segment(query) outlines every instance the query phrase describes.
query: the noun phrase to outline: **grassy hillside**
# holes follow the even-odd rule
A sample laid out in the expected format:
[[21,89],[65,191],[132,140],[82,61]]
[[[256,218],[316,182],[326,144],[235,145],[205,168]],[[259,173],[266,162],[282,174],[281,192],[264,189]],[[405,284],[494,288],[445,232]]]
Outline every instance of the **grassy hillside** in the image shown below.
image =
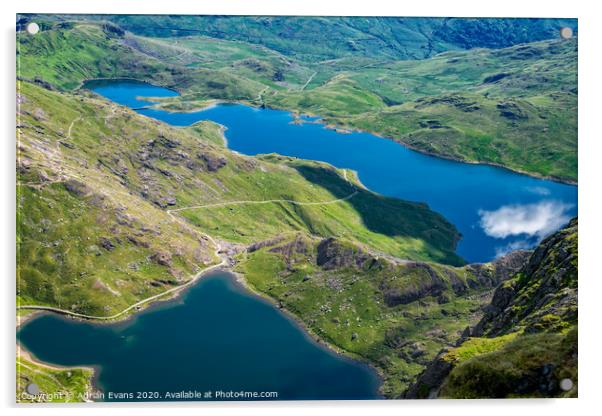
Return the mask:
[[[509,38],[498,35],[511,21],[459,19],[353,19],[207,18],[199,33],[198,17],[107,16],[135,34],[105,21],[58,22],[54,19],[40,20],[43,31],[34,37],[18,33],[18,81],[17,303],[51,306],[82,314],[109,316],[140,300],[187,283],[193,275],[229,256],[254,290],[276,301],[318,336],[335,347],[372,363],[383,372],[387,397],[398,397],[419,375],[418,396],[429,395],[431,384],[419,384],[437,362],[438,392],[449,397],[491,396],[469,381],[483,374],[500,396],[558,395],[558,389],[541,392],[532,388],[546,361],[554,365],[553,377],[576,378],[576,223],[543,244],[522,269],[527,253],[519,252],[488,265],[466,265],[454,252],[459,235],[455,227],[425,205],[384,197],[364,189],[353,173],[322,163],[271,155],[247,157],[225,149],[221,127],[209,121],[178,129],[142,116],[76,87],[86,78],[131,77],[178,89],[183,96],[160,101],[165,108],[190,109],[222,100],[272,106],[322,116],[325,123],[375,132],[425,152],[467,161],[493,163],[529,173],[577,181],[576,40],[513,44],[550,37],[560,21],[512,21],[525,30]],[[47,388],[82,389],[90,375],[79,373],[73,383],[57,373],[58,383]],[[509,391],[507,386],[524,380],[525,391]],[[460,339],[466,342],[454,349],[441,350]],[[157,30],[148,34],[141,29],[151,22]],[[502,368],[500,356],[508,359],[509,367]],[[487,309],[493,288],[501,284]],[[505,49],[460,49],[482,46]]]
[[[133,77],[177,89],[183,96],[161,101],[164,108],[188,110],[205,106],[211,100],[228,100],[288,109],[322,116],[325,122],[342,127],[363,129],[385,136],[423,152],[465,161],[498,164],[518,171],[570,181],[577,181],[577,42],[554,40],[538,42],[501,49],[472,49],[468,51],[448,51],[424,60],[399,60],[398,55],[378,56],[365,52],[355,52],[317,63],[270,44],[266,46],[256,38],[265,28],[262,19],[247,19],[245,27],[255,34],[242,39],[188,32],[183,36],[164,38],[146,38],[129,33],[109,23],[80,22],[48,23],[44,31],[34,37],[18,34],[19,76],[25,79],[39,78],[59,88],[71,89],[85,79],[100,77]],[[343,26],[356,31],[355,25],[378,33],[378,24],[371,26],[352,19],[354,23]],[[130,17],[121,23],[127,28],[136,27],[136,20],[156,17]],[[317,19],[310,24],[333,28],[331,19]],[[287,28],[299,24],[305,29],[306,20],[296,18],[289,21]],[[401,31],[388,33],[384,39],[403,39]],[[231,20],[215,19],[215,24],[224,25]],[[444,23],[446,27],[457,24],[455,20]],[[281,35],[282,42],[294,42]]]
[[[214,254],[215,246],[203,235],[190,227],[177,223],[162,209],[148,200],[134,196],[117,172],[106,168],[107,159],[123,163],[114,147],[125,142],[128,134],[121,130],[131,115],[118,114],[121,110],[99,103],[88,102],[46,90],[28,83],[19,83],[19,113],[17,213],[18,274],[17,287],[19,304],[41,304],[67,309],[75,312],[107,316],[117,312],[139,300],[186,281],[195,273],[218,261]],[[121,126],[109,123],[123,117]],[[120,164],[123,172],[128,168]]]
[[300,234],[265,241],[249,246],[247,251],[239,256],[237,268],[254,290],[275,300],[278,304],[298,317],[315,335],[335,346],[375,365],[384,376],[383,393],[388,397],[397,397],[442,347],[457,338],[467,326],[475,324],[492,288],[522,265],[526,253],[518,253],[490,264],[453,267],[429,263],[401,261],[392,257],[373,252],[345,239],[315,239]]
[[[22,357],[18,357],[16,366],[17,382],[16,388],[17,394],[16,400],[20,403],[73,402],[82,402],[86,394],[92,391],[92,370],[77,368],[60,369],[47,367],[30,361]],[[34,384],[38,386],[43,395],[32,395],[27,392],[27,385]]]
[[[565,333],[541,333],[524,335],[484,353],[468,354],[466,359],[455,361],[456,366],[442,386],[440,396],[448,398],[492,398],[577,397],[577,328],[575,327]],[[567,391],[560,388],[560,380],[570,379],[574,386]]]
[[577,66],[575,41],[551,41],[499,50],[473,50],[469,52],[448,52],[427,60],[416,62],[408,61],[346,69],[321,86],[301,92],[264,94],[264,100],[268,105],[322,115],[326,123],[375,132],[424,152],[466,161],[498,164],[515,170],[573,181],[577,179]]
[[[362,251],[380,256],[456,264],[463,263],[453,252],[459,236],[454,227],[424,205],[383,197],[364,189],[354,176],[325,164],[269,155],[258,158],[242,156],[228,151],[219,141],[220,127],[207,121],[188,128],[173,128],[87,94],[60,93],[29,82],[18,82],[18,126],[17,287],[18,305],[44,305],[96,316],[110,316],[140,300],[186,283],[193,274],[217,262],[215,239],[224,251],[236,253],[280,239],[299,238],[311,244],[334,236]],[[384,288],[372,285],[365,303],[375,314],[366,318],[369,325],[356,324],[366,345],[359,349],[345,341],[346,331],[337,339],[329,326],[319,333],[336,346],[375,361],[388,359],[390,352],[378,352],[391,323],[372,329],[373,322],[384,317],[380,304]],[[256,278],[277,279],[278,274],[267,276],[257,273],[256,267],[281,267],[279,261],[250,256],[249,281],[266,292]],[[395,373],[409,377],[421,367],[394,359]],[[460,299],[450,307],[475,319],[474,311],[466,312],[466,307],[480,302]],[[388,292],[393,303],[413,288],[392,284]],[[322,298],[316,295],[306,307],[319,309]],[[459,272],[459,285],[477,277]],[[434,306],[430,325],[435,328],[438,308]],[[346,269],[341,278],[354,279],[354,272]],[[460,321],[450,324],[450,333],[459,328]],[[305,317],[294,303],[286,306]],[[275,292],[271,295],[277,300],[284,294]],[[374,342],[374,352],[366,346]]]
[[[207,208],[191,208],[180,212],[189,222],[221,238],[231,241],[247,244],[287,232],[307,231],[316,236],[346,236],[380,251],[404,258],[439,261],[443,263],[460,264],[464,262],[452,252],[459,238],[456,230],[439,215],[429,211],[425,204],[412,203],[377,195],[348,181],[338,172],[329,166],[313,162],[292,160],[284,157],[272,156],[259,159],[265,162],[279,161],[279,175],[260,173],[250,174],[247,179],[254,185],[254,189],[227,189],[233,194],[224,200],[216,199],[219,206]],[[251,202],[231,205],[223,203],[229,200]],[[276,200],[268,204],[253,204],[252,201]],[[319,204],[319,202],[342,200],[337,203]],[[190,200],[185,206],[198,205],[196,201]]]
[[[577,266],[578,258],[577,235],[577,219],[573,219],[568,226],[544,240],[533,253],[526,264],[516,275],[499,286],[479,323],[464,334],[455,348],[442,350],[406,394],[409,399],[431,396],[454,398],[556,397],[576,397],[578,381],[577,362],[578,353],[577,318]],[[569,378],[572,384],[563,390],[560,382]]]
[[[344,236],[374,249],[405,258],[458,264],[463,262],[453,252],[459,236],[454,227],[424,205],[384,197],[365,190],[328,165],[271,156],[259,159],[237,155],[214,143],[221,129],[209,121],[190,128],[173,128],[90,96],[57,93],[26,82],[19,82],[18,224],[19,272],[18,295],[22,304],[44,304],[86,314],[110,315],[139,300],[187,281],[191,275],[219,261],[214,254],[215,246],[205,234],[233,243],[249,243],[284,233],[301,231],[314,236]],[[253,204],[267,199],[273,203]],[[236,204],[205,207],[230,202]]]
[[34,37],[22,32],[17,33],[17,75],[20,79],[41,81],[63,90],[71,90],[79,86],[84,80],[98,78],[132,78],[169,86],[190,94],[189,97],[219,98],[233,100],[253,100],[264,87],[260,83],[226,72],[202,68],[190,69],[180,65],[171,64],[168,55],[174,52],[169,45],[160,45],[161,54],[139,47],[131,43],[132,36],[126,33],[120,28],[110,24],[78,23],[55,24]]
[[490,264],[453,267],[431,263],[404,261],[376,252],[344,238],[317,239],[298,234],[268,240],[248,246],[246,251],[239,255],[236,270],[242,272],[250,286],[256,291],[275,300],[279,306],[291,312],[319,338],[376,366],[384,376],[383,393],[388,397],[397,397],[443,346],[453,342],[467,326],[474,325],[481,315],[481,308],[488,300],[491,289],[521,267],[526,254],[519,252]]
[[17,36],[17,74],[19,78],[32,80],[37,79],[47,82],[58,88],[71,89],[76,88],[84,79],[110,77],[137,77],[141,74],[155,73],[153,80],[159,82],[168,80],[168,67],[157,60],[153,60],[120,44],[119,39],[125,34],[122,30],[113,26],[81,23],[76,24],[66,23],[41,32],[39,36],[29,36],[20,31]]
[[445,50],[468,49],[478,47],[499,48],[557,37],[561,27],[569,26],[577,31],[577,19],[430,18],[386,17],[296,17],[271,16],[267,17],[231,16],[208,16],[120,15],[86,16],[54,16],[58,19],[94,19],[109,20],[136,34],[151,37],[161,37],[201,35],[262,45],[287,55],[296,57],[304,61],[313,62],[350,56],[363,56],[379,59],[425,59]]

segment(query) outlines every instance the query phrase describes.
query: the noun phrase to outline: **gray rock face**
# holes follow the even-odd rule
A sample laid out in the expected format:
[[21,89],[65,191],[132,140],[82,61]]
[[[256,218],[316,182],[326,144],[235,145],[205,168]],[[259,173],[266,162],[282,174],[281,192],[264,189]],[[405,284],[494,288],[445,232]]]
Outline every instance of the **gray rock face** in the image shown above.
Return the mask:
[[284,259],[287,261],[292,258],[296,254],[308,254],[309,250],[308,244],[299,236],[298,236],[289,243],[272,248],[269,250],[270,252],[283,254]]
[[322,240],[317,247],[317,265],[321,267],[325,270],[330,270],[353,266],[360,267],[373,258],[371,256],[360,249],[354,247],[346,246],[333,237]]
[[227,164],[227,160],[223,157],[218,156],[207,153],[203,153],[205,154],[200,155],[200,158],[205,161],[208,172],[213,172],[218,170],[223,167]]
[[438,355],[427,367],[423,373],[419,377],[418,381],[410,386],[403,395],[403,398],[408,399],[415,399],[436,398],[440,387],[453,368],[452,364],[442,358],[448,350],[444,348]]
[[153,260],[158,264],[164,266],[171,266],[172,261],[172,257],[171,253],[167,252],[157,252],[152,256],[152,260]]
[[439,303],[443,304],[449,301],[448,297],[444,292],[450,288],[457,295],[462,295],[472,290],[493,288],[517,272],[525,263],[530,253],[529,251],[517,251],[509,254],[489,264],[474,264],[467,266],[467,270],[473,275],[475,279],[464,279],[463,272],[450,269],[444,269],[445,280],[427,263],[414,262],[406,264],[404,273],[423,276],[419,281],[408,287],[402,289],[397,287],[385,288],[385,302],[390,306],[410,303],[427,296],[437,297]]
[[99,243],[99,245],[103,248],[108,251],[112,251],[115,247],[115,245],[110,239],[103,237],[101,237]]
[[[455,346],[460,346],[469,337],[496,337],[511,333],[523,328],[526,333],[535,332],[556,332],[577,323],[577,219],[575,218],[566,227],[542,241],[533,253],[515,252],[495,262],[496,269],[494,273],[502,283],[495,291],[490,304],[485,309],[484,315],[476,326],[465,330]],[[406,391],[402,397],[411,399],[436,397],[441,387],[453,368],[453,364],[443,358],[449,350],[443,349]],[[558,387],[552,375],[554,369],[544,365],[535,377],[525,378],[525,386],[513,386],[514,391],[518,393],[537,390],[548,398],[557,394]],[[523,262],[528,255],[528,261],[514,273],[512,271]],[[477,269],[484,265],[476,265]]]
[[[384,302],[391,307],[416,301],[428,296],[436,297],[442,305],[450,300],[445,293],[450,290],[457,295],[462,295],[471,290],[476,290],[493,288],[514,274],[524,265],[531,252],[525,251],[514,252],[489,264],[475,264],[467,266],[467,270],[446,268],[442,271],[425,262],[394,262],[375,254],[365,252],[360,248],[353,246],[347,245],[335,238],[327,238],[320,242],[317,249],[317,264],[325,271],[346,268],[371,268],[390,269],[392,274],[398,275],[399,280],[392,279],[382,282],[381,287]],[[412,282],[407,284],[397,284],[405,279]],[[473,278],[466,279],[466,270]]]
[[567,227],[542,241],[529,259],[528,263],[520,270],[518,278],[496,289],[490,305],[486,308],[484,316],[472,331],[471,336],[498,336],[524,327],[527,332],[536,332],[564,322],[577,323],[577,219],[574,219]]
[[69,179],[63,183],[63,185],[67,191],[77,196],[84,196],[92,191],[87,185],[74,179]]
[[256,251],[262,248],[267,247],[273,246],[283,241],[284,237],[280,236],[274,238],[257,242],[252,244],[247,247],[247,252],[251,253]]
[[513,121],[524,120],[528,119],[528,115],[515,103],[511,101],[507,101],[505,102],[501,102],[496,105],[499,111],[501,116]]
[[420,281],[409,287],[403,289],[396,287],[387,288],[384,292],[384,298],[387,305],[392,307],[401,304],[407,304],[427,296],[440,297],[448,286],[446,282],[439,276],[431,266],[425,263],[410,263],[406,266],[408,273],[422,275]]

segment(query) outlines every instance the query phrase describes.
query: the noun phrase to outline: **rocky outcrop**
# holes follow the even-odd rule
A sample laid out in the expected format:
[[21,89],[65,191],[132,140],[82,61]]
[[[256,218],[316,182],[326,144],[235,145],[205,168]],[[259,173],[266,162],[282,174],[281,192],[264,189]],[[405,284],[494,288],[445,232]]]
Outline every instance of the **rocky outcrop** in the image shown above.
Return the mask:
[[111,251],[115,249],[115,243],[110,239],[105,237],[101,237],[99,241],[99,246],[103,248],[108,251]]
[[374,259],[373,257],[363,251],[362,249],[350,244],[346,244],[332,237],[322,240],[317,247],[317,265],[321,267],[325,270],[330,270],[348,267],[362,267],[366,262]]
[[544,240],[533,253],[527,264],[514,279],[497,289],[482,319],[471,332],[471,336],[497,336],[522,329],[528,332],[536,332],[574,324],[577,320],[577,219],[573,219],[567,227]]
[[480,107],[476,101],[467,97],[463,96],[459,94],[452,94],[438,97],[429,97],[421,98],[416,100],[416,108],[423,108],[437,104],[450,106],[455,108],[464,112],[472,112],[480,109]]
[[506,102],[501,102],[497,104],[497,108],[499,111],[501,116],[514,121],[523,120],[527,120],[528,116],[521,108],[517,103],[510,101],[504,101]]
[[158,264],[164,266],[171,266],[172,264],[172,254],[168,252],[164,251],[159,251],[157,252],[151,256],[151,259],[157,263]]
[[64,188],[69,192],[77,196],[85,196],[93,191],[85,184],[77,180],[73,179],[67,179],[63,184]]
[[463,295],[472,290],[492,289],[518,271],[525,263],[530,253],[529,251],[518,251],[486,264],[472,264],[462,268],[435,268],[431,263],[417,262],[410,262],[399,268],[401,279],[411,280],[410,284],[401,285],[397,282],[384,282],[382,287],[386,304],[392,307],[401,304],[407,304],[428,296],[436,297],[441,304],[446,303],[447,296],[444,292],[449,291],[456,295]]
[[254,243],[248,246],[246,249],[247,252],[251,253],[266,247],[271,247],[277,244],[278,244],[284,240],[284,236],[277,236],[277,237],[270,239],[265,240]]
[[287,263],[297,254],[305,255],[310,253],[310,247],[308,243],[301,235],[297,235],[295,239],[285,244],[272,248],[268,251],[281,254]]
[[500,80],[509,76],[511,75],[508,73],[499,73],[497,74],[496,74],[486,77],[483,81],[484,84],[490,83],[494,83]]
[[407,304],[428,296],[439,297],[443,295],[443,291],[448,288],[447,282],[428,264],[424,263],[409,263],[404,267],[407,274],[412,276],[416,276],[411,285],[397,286],[391,286],[387,287],[389,282],[384,282],[382,286],[385,302],[388,306],[393,307],[402,304]]
[[481,287],[488,287],[492,288],[509,279],[521,269],[527,262],[532,252],[528,250],[516,250],[496,259],[489,263],[477,263],[468,265],[467,267],[475,277],[476,283]]
[[[503,281],[495,291],[491,302],[485,309],[484,315],[476,326],[465,331],[457,342],[457,348],[462,348],[468,339],[489,339],[494,341],[519,333],[516,345],[508,349],[509,356],[503,369],[498,369],[494,363],[499,362],[499,358],[493,358],[484,364],[468,361],[469,369],[460,374],[456,374],[456,362],[449,358],[450,348],[443,349],[404,393],[403,398],[433,398],[439,395],[441,387],[445,385],[447,392],[462,392],[462,397],[506,397],[510,395],[530,395],[535,394],[545,397],[555,397],[565,393],[559,387],[559,378],[576,372],[577,339],[576,335],[577,315],[577,236],[578,222],[575,217],[566,227],[542,241],[518,272],[508,280]],[[514,253],[511,257],[498,260],[499,276],[502,280],[511,273],[512,268],[521,263],[526,253]],[[471,386],[465,387],[458,383],[470,383],[467,378],[498,379],[494,387],[480,390]],[[544,344],[549,350],[530,351],[535,343],[538,349]],[[497,354],[503,356],[506,350],[498,346]],[[544,337],[550,334],[548,338],[525,338],[531,336]],[[503,375],[496,376],[496,371],[505,371]],[[516,366],[514,370],[506,368]]]
[[417,381],[409,386],[402,398],[409,399],[413,399],[436,398],[440,387],[453,368],[453,364],[451,362],[444,359],[445,356],[449,350],[447,349],[443,349],[419,376]]
[[227,162],[226,158],[208,153],[205,153],[198,156],[205,162],[207,170],[210,172],[214,172],[225,166]]
[[122,37],[124,36],[126,32],[120,27],[115,24],[109,22],[105,22],[102,26],[103,31],[108,35],[114,37]]
[[441,267],[427,262],[393,261],[384,256],[366,252],[361,248],[334,238],[328,238],[321,241],[317,247],[317,253],[316,264],[326,271],[331,271],[348,268],[363,269],[367,268],[388,270],[391,277],[382,281],[379,288],[383,295],[384,302],[391,307],[416,301],[426,297],[436,297],[441,304],[446,303],[448,298],[445,292],[450,291],[457,295],[462,295],[472,290],[492,289],[518,271],[525,263],[530,253],[524,250],[511,253],[491,263],[467,265],[463,268]]

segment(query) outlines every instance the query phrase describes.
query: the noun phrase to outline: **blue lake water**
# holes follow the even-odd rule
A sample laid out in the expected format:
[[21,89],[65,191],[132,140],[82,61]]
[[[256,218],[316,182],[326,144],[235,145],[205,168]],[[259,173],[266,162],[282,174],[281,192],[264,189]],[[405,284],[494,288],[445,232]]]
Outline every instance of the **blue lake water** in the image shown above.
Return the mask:
[[[115,324],[97,324],[72,320],[53,314],[45,314],[25,324],[18,334],[19,341],[38,358],[44,361],[67,366],[94,365],[98,371],[96,384],[101,388],[107,401],[121,401],[118,397],[110,398],[109,394],[125,393],[133,396],[125,400],[171,400],[165,394],[184,391],[211,392],[214,400],[227,400],[216,395],[234,392],[276,392],[278,396],[263,399],[297,400],[306,399],[378,399],[379,376],[368,366],[338,355],[315,342],[295,323],[272,305],[247,291],[229,273],[217,272],[202,278],[177,300],[156,305],[134,316],[131,320]],[[245,397],[231,397],[230,400],[241,400]],[[145,397],[138,397],[138,392],[145,392]]]
[[[105,400],[170,400],[165,394],[184,391],[211,392],[214,400],[217,392],[277,392],[277,399],[378,399],[379,377],[368,366],[338,355],[314,342],[300,327],[276,308],[240,286],[229,273],[218,272],[202,279],[175,301],[155,305],[125,322],[107,325],[76,321],[52,314],[45,314],[26,323],[18,333],[18,340],[38,358],[44,361],[67,366],[88,365],[97,368],[97,384],[105,393]],[[328,162],[336,166],[356,170],[362,182],[373,191],[402,199],[425,202],[452,222],[463,235],[457,252],[469,261],[486,261],[511,249],[528,247],[567,222],[577,211],[577,187],[532,178],[495,167],[464,164],[428,156],[412,151],[392,141],[366,133],[341,134],[317,124],[292,124],[293,118],[289,112],[254,108],[242,105],[220,105],[200,112],[175,113],[143,108],[150,103],[140,97],[164,97],[178,95],[173,91],[129,80],[91,83],[87,87],[118,103],[135,108],[142,114],[179,126],[186,126],[201,120],[212,120],[227,127],[228,147],[244,154],[275,153]],[[131,395],[124,398],[108,397],[109,392]],[[228,397],[235,401],[245,397]]]
[[[490,166],[466,164],[425,155],[407,148],[391,140],[360,132],[343,134],[314,123],[292,124],[293,118],[290,112],[230,104],[220,105],[201,111],[185,113],[171,112],[153,109],[139,109],[139,113],[178,126],[186,126],[202,120],[211,120],[227,127],[228,147],[241,153],[251,155],[273,152],[289,156],[328,162],[338,167],[356,170],[360,179],[369,189],[378,193],[407,200],[427,203],[432,209],[444,215],[463,234],[456,252],[471,263],[488,261],[513,249],[531,247],[548,234],[558,229],[577,213],[577,187],[515,173],[505,169]],[[128,81],[93,82],[86,86],[99,94],[122,105],[138,108],[153,104],[142,97],[166,97],[179,95],[175,91],[143,83]]]

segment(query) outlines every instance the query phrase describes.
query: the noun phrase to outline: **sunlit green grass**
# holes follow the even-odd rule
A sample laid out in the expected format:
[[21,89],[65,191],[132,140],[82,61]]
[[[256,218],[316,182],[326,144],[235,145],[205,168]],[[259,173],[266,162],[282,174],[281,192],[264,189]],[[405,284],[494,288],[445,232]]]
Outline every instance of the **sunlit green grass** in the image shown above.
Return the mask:
[[[442,305],[434,297],[427,295],[411,303],[388,306],[383,295],[385,287],[396,288],[403,292],[413,290],[431,280],[429,276],[403,264],[393,265],[384,260],[378,260],[362,268],[348,267],[325,270],[316,264],[318,238],[309,239],[298,234],[288,236],[282,241],[248,254],[241,255],[236,270],[244,274],[246,281],[257,291],[274,299],[294,314],[319,337],[355,356],[367,360],[380,369],[384,376],[383,391],[390,397],[397,397],[424,368],[424,364],[434,357],[443,346],[454,341],[467,326],[475,323],[478,316],[475,312],[488,300],[487,296],[478,295],[484,288],[462,296],[456,296],[451,289],[450,274],[461,280],[470,281],[477,278],[469,268],[458,268],[432,265],[438,276],[449,285],[444,291],[448,300]],[[302,252],[279,251],[286,243],[297,240],[307,248]],[[340,244],[357,252],[358,246],[342,238]],[[420,355],[412,356],[414,348],[420,349]]]
[[[53,369],[42,366],[21,357],[17,359],[16,370],[17,377],[16,394],[16,401],[20,403],[57,402],[83,402],[85,395],[91,391],[92,387],[91,381],[93,374],[91,369],[74,368],[58,369]],[[28,394],[26,389],[29,384],[36,384],[41,394],[38,396]]]

